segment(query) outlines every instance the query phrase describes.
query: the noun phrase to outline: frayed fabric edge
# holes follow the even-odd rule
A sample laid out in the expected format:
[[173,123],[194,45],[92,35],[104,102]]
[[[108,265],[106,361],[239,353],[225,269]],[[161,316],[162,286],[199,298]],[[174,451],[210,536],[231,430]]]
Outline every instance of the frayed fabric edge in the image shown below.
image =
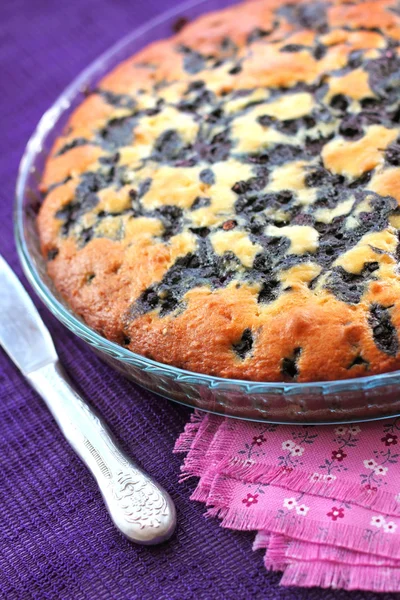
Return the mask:
[[306,563],[298,561],[286,566],[280,584],[283,586],[312,587],[316,586],[322,588],[371,591],[378,592],[398,592],[400,588],[400,569],[391,567],[372,567],[344,565],[339,563],[332,563],[320,562]]
[[173,453],[185,453],[189,452],[192,446],[201,424],[208,414],[197,411],[193,411],[195,412],[191,413],[190,420],[185,426],[184,430],[179,436],[175,443]]

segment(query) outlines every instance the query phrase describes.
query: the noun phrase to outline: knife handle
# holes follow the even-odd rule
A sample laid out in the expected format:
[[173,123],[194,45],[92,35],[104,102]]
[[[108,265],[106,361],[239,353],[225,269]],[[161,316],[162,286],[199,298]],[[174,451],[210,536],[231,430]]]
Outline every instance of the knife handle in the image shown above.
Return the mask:
[[166,540],[173,534],[176,524],[176,514],[175,507],[168,493],[130,460],[118,447],[110,432],[102,420],[82,398],[73,387],[58,361],[46,365],[29,374],[28,378],[32,385],[45,401],[67,440],[91,472],[97,482],[111,517],[117,528],[130,540],[140,544],[151,545],[160,543]]

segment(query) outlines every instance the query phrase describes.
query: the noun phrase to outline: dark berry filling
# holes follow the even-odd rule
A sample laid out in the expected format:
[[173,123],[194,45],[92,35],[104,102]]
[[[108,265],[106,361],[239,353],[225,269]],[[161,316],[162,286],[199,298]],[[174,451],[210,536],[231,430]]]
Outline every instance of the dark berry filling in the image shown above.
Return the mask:
[[253,337],[251,329],[248,328],[244,330],[240,341],[232,346],[234,351],[239,357],[240,359],[244,360],[251,351],[254,343]]
[[286,379],[296,380],[298,376],[299,372],[298,362],[303,348],[298,347],[293,350],[292,356],[286,357],[282,360],[281,371],[282,376]]
[[199,177],[202,182],[208,185],[214,185],[215,183],[215,176],[212,170],[213,169],[206,168],[208,169],[203,169],[200,173]]
[[84,138],[76,138],[66,144],[58,151],[57,156],[58,156],[62,155],[66,153],[70,150],[79,146],[87,145],[90,142]]
[[399,346],[398,338],[396,329],[391,320],[390,311],[391,306],[387,307],[377,304],[373,304],[370,309],[369,324],[372,330],[372,333],[375,344],[381,351],[391,356],[396,356],[398,352]]

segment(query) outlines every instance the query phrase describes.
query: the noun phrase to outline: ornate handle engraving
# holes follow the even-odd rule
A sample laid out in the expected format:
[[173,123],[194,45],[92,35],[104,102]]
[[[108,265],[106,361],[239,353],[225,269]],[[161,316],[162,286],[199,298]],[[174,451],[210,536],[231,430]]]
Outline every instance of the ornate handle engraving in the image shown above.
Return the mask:
[[146,482],[138,473],[136,477],[132,477],[132,472],[121,471],[116,474],[115,479],[110,484],[115,499],[124,513],[125,520],[130,523],[136,524],[142,529],[146,527],[158,529],[162,526],[163,518],[167,517],[169,509],[166,499],[156,487]]
[[120,450],[108,429],[101,419],[77,393],[67,379],[59,363],[44,366],[30,374],[28,378],[45,401],[68,441],[95,477],[112,519],[121,532],[134,542],[145,544],[157,544],[169,538],[174,531],[176,523],[176,514],[174,505],[167,492],[138,467]]

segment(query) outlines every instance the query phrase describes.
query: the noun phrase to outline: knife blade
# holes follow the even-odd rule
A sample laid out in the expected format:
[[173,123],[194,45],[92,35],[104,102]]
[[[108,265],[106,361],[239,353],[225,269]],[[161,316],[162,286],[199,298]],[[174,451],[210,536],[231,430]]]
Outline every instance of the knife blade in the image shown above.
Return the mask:
[[57,360],[57,355],[50,334],[44,325],[37,310],[22,284],[3,258],[0,255],[0,343],[10,357],[22,373],[26,376],[32,371]]
[[68,442],[95,477],[109,513],[115,525],[128,539],[139,544],[152,545],[160,543],[170,538],[176,527],[176,514],[175,507],[168,493],[155,481],[135,464],[119,448],[111,433],[101,418],[81,396],[71,383],[60,363],[51,337],[27,292],[4,259],[0,255],[0,344],[19,369],[44,400]]

